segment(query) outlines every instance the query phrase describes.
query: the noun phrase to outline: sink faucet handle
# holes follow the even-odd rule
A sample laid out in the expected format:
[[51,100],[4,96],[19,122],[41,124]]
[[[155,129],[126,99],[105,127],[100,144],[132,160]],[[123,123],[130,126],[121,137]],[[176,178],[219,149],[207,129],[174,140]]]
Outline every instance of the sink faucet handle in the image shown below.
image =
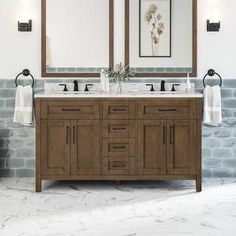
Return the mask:
[[66,84],[59,84],[59,86],[64,86],[63,92],[64,91],[68,91],[67,86]]
[[180,86],[180,84],[173,84],[172,87],[171,91],[174,91],[172,92],[176,91],[175,88],[175,86]]
[[83,91],[88,92],[89,90],[88,86],[89,88],[89,86],[93,86],[93,84],[86,84],[85,86],[85,90]]
[[146,84],[146,86],[151,86],[150,91],[153,92],[154,92],[154,88],[153,84]]
[[79,91],[78,86],[78,81],[76,80],[73,81],[74,85],[74,91]]

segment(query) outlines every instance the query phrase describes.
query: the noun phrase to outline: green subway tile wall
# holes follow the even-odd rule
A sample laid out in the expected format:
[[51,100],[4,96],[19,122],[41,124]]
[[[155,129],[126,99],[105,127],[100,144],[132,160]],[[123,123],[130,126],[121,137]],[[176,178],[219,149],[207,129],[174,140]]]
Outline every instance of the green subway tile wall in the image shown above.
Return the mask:
[[[13,118],[15,90],[16,90],[14,80],[0,80],[0,177],[33,177],[35,173],[35,127],[26,127],[15,124],[12,122]],[[223,122],[220,127],[215,127],[203,126],[202,141],[203,167],[203,176],[208,177],[236,177],[236,80],[225,80],[222,87]],[[44,82],[69,82],[74,80],[59,80],[55,79],[47,80],[36,80],[35,92],[43,90]],[[158,83],[161,81],[157,79],[156,80],[132,79],[131,82],[147,82]],[[195,83],[197,88],[201,90],[203,89],[202,80],[196,78]],[[89,80],[85,79],[79,81],[82,82],[99,82],[95,79]],[[185,81],[180,79],[167,80],[174,83]],[[212,80],[207,83],[218,84],[217,80]]]

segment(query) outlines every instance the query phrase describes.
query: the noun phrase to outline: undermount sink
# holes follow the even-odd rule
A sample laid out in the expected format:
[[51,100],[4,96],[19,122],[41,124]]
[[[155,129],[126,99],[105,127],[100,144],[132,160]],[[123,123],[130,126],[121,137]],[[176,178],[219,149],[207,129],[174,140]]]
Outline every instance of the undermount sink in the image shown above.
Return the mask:
[[152,92],[150,93],[159,94],[183,94],[186,92],[184,91],[163,91],[165,92],[161,91],[156,91],[158,92]]
[[147,91],[143,93],[147,94],[151,94],[156,95],[161,94],[165,95],[166,93],[166,95],[175,94],[185,94],[185,91]]
[[97,94],[100,92],[96,91],[58,91],[54,93],[57,93],[55,94],[70,95],[80,95],[93,94]]

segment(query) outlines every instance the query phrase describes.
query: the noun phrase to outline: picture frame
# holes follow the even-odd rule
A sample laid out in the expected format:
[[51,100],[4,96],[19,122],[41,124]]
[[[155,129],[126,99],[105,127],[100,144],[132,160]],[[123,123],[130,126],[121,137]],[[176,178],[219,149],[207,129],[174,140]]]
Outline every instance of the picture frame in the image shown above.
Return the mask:
[[[178,5],[176,1],[172,1],[171,10],[171,17],[172,21],[171,30],[172,31],[171,38],[171,57],[139,57],[139,23],[137,24],[139,21],[139,1],[135,0],[124,0],[125,4],[125,26],[124,39],[125,43],[124,50],[125,50],[124,57],[125,64],[127,68],[136,73],[136,77],[154,78],[159,77],[167,77],[169,78],[186,77],[188,73],[190,77],[197,77],[198,72],[197,63],[197,41],[197,12],[198,0],[185,0],[188,5],[185,11],[185,14],[182,15],[178,14],[176,10],[176,6],[182,13],[182,5]],[[181,59],[183,54],[182,47],[177,46],[179,41],[181,42],[185,42],[185,37],[188,37],[188,43],[191,44],[187,47],[191,50],[191,54],[188,60],[191,64],[190,66],[186,65],[170,65],[169,61],[175,60],[179,61],[179,56]],[[189,31],[187,35],[182,36],[182,40],[178,39],[178,31],[175,25],[175,20],[176,16],[181,16],[184,26],[180,26],[184,28],[189,21],[186,22],[185,15],[188,14],[188,19],[192,22]]]
[[171,26],[172,26],[171,19],[171,12],[172,0],[139,0],[139,57],[171,57]]

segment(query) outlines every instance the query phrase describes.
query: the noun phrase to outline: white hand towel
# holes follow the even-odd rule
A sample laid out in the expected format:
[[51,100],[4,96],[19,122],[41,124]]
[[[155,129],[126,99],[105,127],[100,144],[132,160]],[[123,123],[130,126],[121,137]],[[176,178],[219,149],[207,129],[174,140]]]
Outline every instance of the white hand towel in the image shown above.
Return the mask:
[[15,104],[15,108],[13,122],[18,123],[22,125],[29,126],[33,123],[33,91],[31,86],[26,86],[24,87],[19,85],[17,88],[16,93]]
[[222,122],[222,118],[221,99],[221,93],[220,88],[219,86],[215,86],[211,87],[210,86],[206,86],[206,87],[204,90],[204,106],[203,123],[214,126],[219,126]]

